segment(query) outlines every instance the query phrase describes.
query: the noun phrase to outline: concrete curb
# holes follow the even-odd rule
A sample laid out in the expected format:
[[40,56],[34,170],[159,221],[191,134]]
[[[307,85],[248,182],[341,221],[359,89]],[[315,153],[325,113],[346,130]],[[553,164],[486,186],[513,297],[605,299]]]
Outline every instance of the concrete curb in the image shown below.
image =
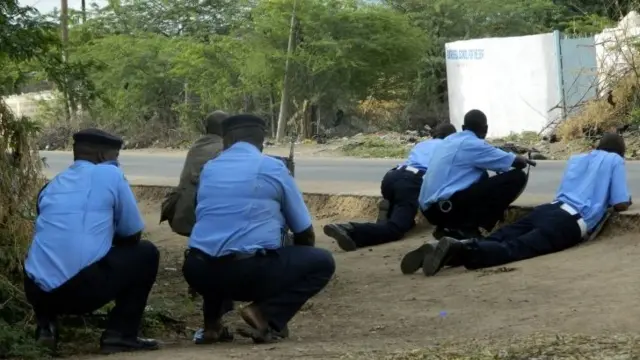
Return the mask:
[[[381,196],[354,194],[346,194],[306,192],[303,195],[309,210],[316,220],[330,219],[344,221],[371,221],[376,218]],[[640,215],[637,211],[617,214],[610,218],[601,235],[606,236],[620,233],[640,230]],[[139,202],[148,202],[159,203],[172,188],[172,186],[160,185],[132,185],[133,190]],[[530,199],[526,199],[512,206],[506,214],[505,222],[501,225],[508,224],[516,220],[532,210],[537,204],[527,203]],[[417,228],[423,229],[432,227],[420,213],[416,217]]]

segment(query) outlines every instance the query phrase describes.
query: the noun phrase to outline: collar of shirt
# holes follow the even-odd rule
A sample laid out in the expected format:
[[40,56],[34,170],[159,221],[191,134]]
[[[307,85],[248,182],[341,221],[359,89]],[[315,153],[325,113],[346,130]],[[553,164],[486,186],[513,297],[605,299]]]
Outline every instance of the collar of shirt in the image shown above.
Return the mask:
[[[472,137],[481,140],[476,134],[469,130],[464,130],[456,134],[454,134],[452,135],[458,135],[453,137]],[[447,138],[451,137],[453,136],[450,136]]]
[[[86,165],[95,165],[95,164],[89,161],[85,160],[75,160],[72,166],[75,167]],[[119,167],[119,161],[115,160],[111,160],[100,163],[103,164],[113,165],[117,167]]]
[[72,165],[72,167],[76,167],[89,165],[93,165],[95,164],[91,162],[86,160],[75,160]]
[[259,149],[255,146],[247,142],[237,142],[228,149],[226,150],[229,151],[250,152],[257,153],[261,153]]

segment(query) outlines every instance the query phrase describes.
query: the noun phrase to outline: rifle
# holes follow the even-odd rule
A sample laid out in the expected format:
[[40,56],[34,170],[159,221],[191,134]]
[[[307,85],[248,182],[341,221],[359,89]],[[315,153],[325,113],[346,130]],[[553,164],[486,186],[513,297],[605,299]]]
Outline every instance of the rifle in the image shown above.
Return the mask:
[[293,137],[290,146],[290,152],[288,157],[279,156],[273,155],[269,155],[269,156],[277,159],[282,161],[290,172],[293,177],[295,177],[295,168],[294,155],[295,141],[295,137]]
[[[295,177],[295,163],[294,158],[295,138],[297,137],[293,136],[291,141],[290,148],[290,152],[288,157],[279,156],[273,155],[268,155],[282,161],[286,166],[290,173],[292,177]],[[285,227],[284,231],[283,229],[282,242],[283,246],[288,246],[293,245],[293,237],[290,233],[289,228]]]

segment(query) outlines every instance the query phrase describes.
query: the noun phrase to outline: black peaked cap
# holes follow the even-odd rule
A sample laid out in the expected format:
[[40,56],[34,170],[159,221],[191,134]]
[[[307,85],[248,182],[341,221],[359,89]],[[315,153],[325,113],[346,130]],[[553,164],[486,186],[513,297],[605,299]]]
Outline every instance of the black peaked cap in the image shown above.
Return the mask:
[[224,120],[222,124],[222,129],[223,133],[227,133],[233,131],[244,128],[254,128],[264,130],[266,127],[266,122],[261,118],[257,116],[248,114],[243,114],[232,116]]
[[111,134],[102,130],[93,128],[89,128],[78,131],[73,136],[74,143],[82,143],[100,145],[121,149],[124,141],[119,137]]

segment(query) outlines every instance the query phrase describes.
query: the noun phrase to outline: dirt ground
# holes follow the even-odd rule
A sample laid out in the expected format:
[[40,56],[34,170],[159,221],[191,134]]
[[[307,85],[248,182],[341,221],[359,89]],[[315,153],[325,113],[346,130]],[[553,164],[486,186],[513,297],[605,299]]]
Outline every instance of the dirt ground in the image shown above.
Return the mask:
[[[216,359],[283,359],[287,358],[326,359],[492,359],[530,359],[532,355],[511,357],[500,346],[508,347],[512,337],[525,338],[534,334],[548,340],[530,340],[545,349],[574,346],[579,355],[534,358],[611,359],[601,354],[617,340],[628,356],[615,359],[630,359],[639,353],[633,334],[640,332],[640,283],[640,251],[637,234],[612,236],[560,253],[513,264],[503,268],[472,272],[461,269],[448,269],[429,279],[421,275],[403,276],[399,270],[399,261],[403,254],[430,238],[427,230],[418,231],[403,241],[350,253],[341,252],[334,243],[321,233],[321,225],[335,219],[329,217],[317,221],[318,245],[333,250],[337,264],[337,273],[327,289],[309,303],[290,325],[292,336],[289,340],[276,344],[256,346],[242,338],[231,344],[208,346],[196,346],[189,343],[191,332],[182,339],[166,339],[166,348],[158,352],[117,356],[122,359],[144,359],[165,360],[210,359],[213,354]],[[145,202],[141,205],[147,219],[148,235],[163,251],[163,263],[155,293],[170,291],[184,295],[185,286],[179,271],[179,262],[187,239],[173,235],[165,225],[158,225],[157,203]],[[445,356],[443,350],[427,351],[417,350],[445,343],[466,346],[489,343],[490,349],[479,347],[486,357],[469,357],[472,353]],[[619,334],[607,340],[587,336],[573,345],[558,333],[591,335]],[[196,303],[182,308],[190,312],[189,327],[196,328],[200,320],[200,312]],[[180,300],[162,299],[177,307]],[[584,350],[598,348],[593,353]],[[96,356],[83,358],[102,359]]]

